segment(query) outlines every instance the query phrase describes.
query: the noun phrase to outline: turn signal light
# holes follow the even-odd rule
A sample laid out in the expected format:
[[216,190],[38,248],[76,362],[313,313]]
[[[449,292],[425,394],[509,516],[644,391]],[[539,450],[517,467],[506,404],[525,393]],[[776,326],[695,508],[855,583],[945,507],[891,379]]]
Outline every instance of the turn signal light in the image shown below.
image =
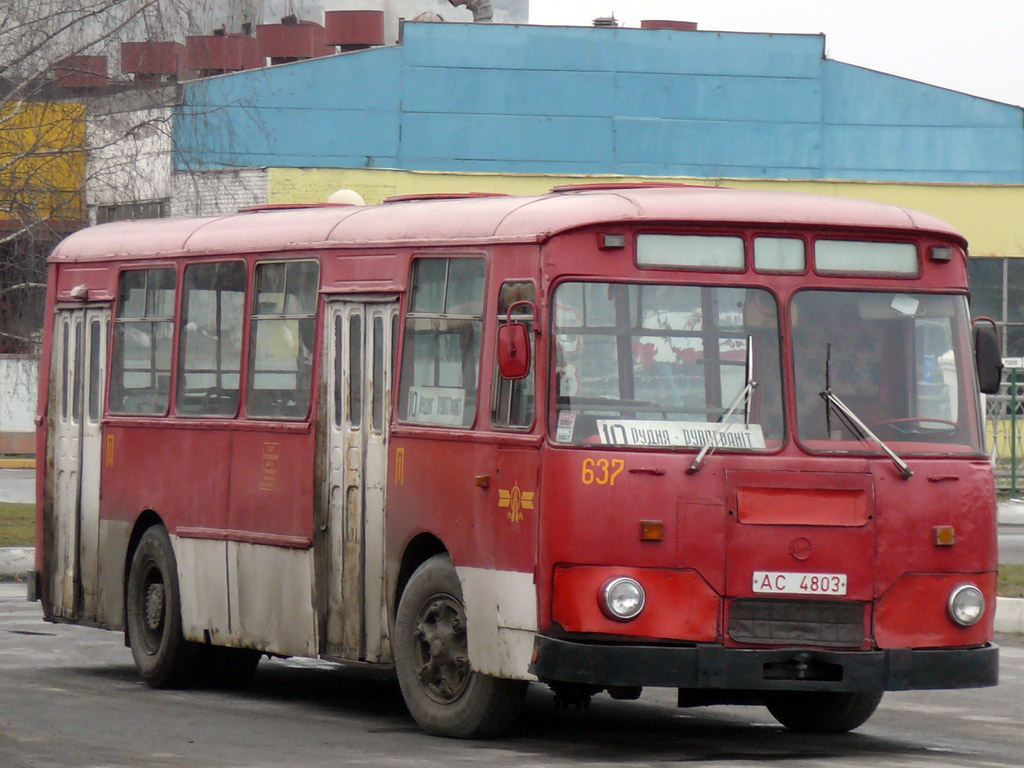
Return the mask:
[[643,541],[662,541],[664,537],[664,523],[659,520],[642,520],[640,523],[640,539]]
[[952,547],[955,543],[955,530],[953,526],[935,526],[933,529],[935,546],[942,547]]

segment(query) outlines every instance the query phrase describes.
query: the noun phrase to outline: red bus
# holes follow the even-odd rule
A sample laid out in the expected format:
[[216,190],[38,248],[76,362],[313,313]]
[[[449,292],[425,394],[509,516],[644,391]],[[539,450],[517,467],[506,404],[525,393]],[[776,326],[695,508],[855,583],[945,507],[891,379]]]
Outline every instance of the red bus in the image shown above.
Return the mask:
[[981,687],[997,682],[998,648],[992,643],[997,561],[993,471],[984,449],[978,392],[999,383],[997,339],[969,320],[966,241],[934,217],[892,206],[824,197],[664,185],[571,186],[533,197],[483,195],[403,197],[372,206],[270,207],[222,217],[113,223],[73,233],[52,254],[39,412],[38,548],[32,586],[48,619],[124,631],[140,675],[154,687],[245,683],[263,654],[394,665],[410,714],[428,732],[459,737],[491,736],[510,726],[530,680],[547,684],[561,701],[581,703],[600,691],[628,700],[650,685],[678,689],[679,705],[761,702],[790,729],[838,732],[862,725],[887,690]]

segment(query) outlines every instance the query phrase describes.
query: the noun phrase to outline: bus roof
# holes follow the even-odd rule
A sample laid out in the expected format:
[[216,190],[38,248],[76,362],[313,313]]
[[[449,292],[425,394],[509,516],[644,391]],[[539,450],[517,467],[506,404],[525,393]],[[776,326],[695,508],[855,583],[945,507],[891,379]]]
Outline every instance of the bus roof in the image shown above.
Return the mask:
[[208,218],[172,218],[113,223],[86,228],[66,238],[54,251],[50,261],[94,261],[114,259],[308,250],[326,247],[449,244],[482,244],[496,242],[540,242],[560,232],[603,223],[682,222],[702,225],[717,224],[805,228],[833,228],[932,232],[967,243],[953,227],[930,215],[892,205],[827,196],[676,185],[634,184],[596,184],[559,188],[547,194],[534,196],[486,196],[406,198],[371,206],[342,206],[278,207]]

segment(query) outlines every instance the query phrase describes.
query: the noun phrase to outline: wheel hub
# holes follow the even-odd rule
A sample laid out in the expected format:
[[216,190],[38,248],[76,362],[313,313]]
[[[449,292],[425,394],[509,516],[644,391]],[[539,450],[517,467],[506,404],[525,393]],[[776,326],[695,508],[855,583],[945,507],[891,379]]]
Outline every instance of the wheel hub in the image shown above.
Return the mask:
[[458,699],[464,691],[470,679],[465,616],[461,603],[449,596],[439,596],[426,604],[419,614],[414,631],[419,668],[419,679],[424,690],[431,698],[440,703],[450,703]]
[[165,589],[163,584],[157,583],[149,586],[146,592],[145,599],[145,620],[148,628],[155,632],[159,630],[163,622],[165,602]]

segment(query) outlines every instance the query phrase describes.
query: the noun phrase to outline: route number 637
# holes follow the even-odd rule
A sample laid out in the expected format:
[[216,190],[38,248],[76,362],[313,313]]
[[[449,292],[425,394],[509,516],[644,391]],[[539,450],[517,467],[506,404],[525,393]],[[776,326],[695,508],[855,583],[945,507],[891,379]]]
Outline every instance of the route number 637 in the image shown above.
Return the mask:
[[624,470],[624,460],[620,459],[593,458],[589,457],[582,462],[582,473],[581,480],[584,485],[593,485],[591,484],[614,486],[616,478]]

